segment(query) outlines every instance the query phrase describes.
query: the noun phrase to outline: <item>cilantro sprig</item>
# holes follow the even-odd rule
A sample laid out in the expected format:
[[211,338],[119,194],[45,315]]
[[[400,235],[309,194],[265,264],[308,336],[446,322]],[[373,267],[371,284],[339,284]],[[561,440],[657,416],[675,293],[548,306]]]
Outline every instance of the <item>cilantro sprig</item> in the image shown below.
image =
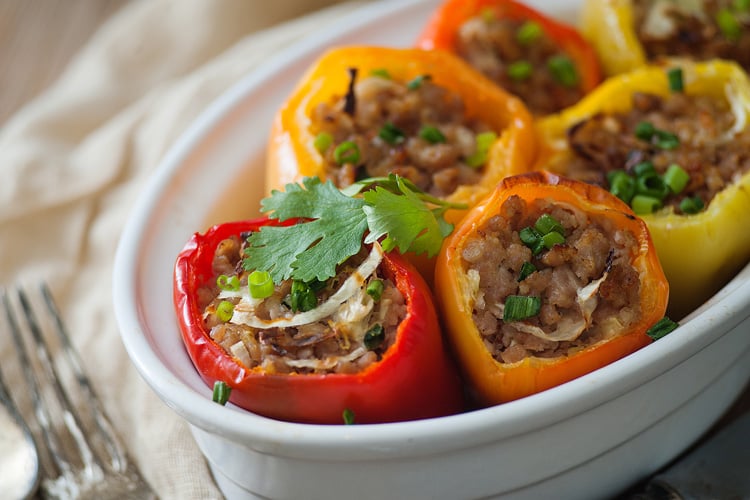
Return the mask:
[[437,254],[444,238],[452,232],[453,228],[443,217],[449,208],[467,208],[462,204],[453,204],[421,192],[415,185],[402,177],[391,174],[387,177],[367,179],[339,191],[330,181],[323,182],[317,177],[306,178],[299,184],[287,184],[284,191],[273,190],[271,196],[261,200],[261,210],[271,218],[281,221],[298,218],[306,222],[288,226],[265,226],[250,235],[243,266],[248,271],[256,270],[269,272],[275,284],[290,278],[307,282],[314,280],[324,281],[336,275],[336,267],[360,251],[363,243],[370,243],[380,240],[385,251],[396,249],[400,252],[427,253],[428,257]]

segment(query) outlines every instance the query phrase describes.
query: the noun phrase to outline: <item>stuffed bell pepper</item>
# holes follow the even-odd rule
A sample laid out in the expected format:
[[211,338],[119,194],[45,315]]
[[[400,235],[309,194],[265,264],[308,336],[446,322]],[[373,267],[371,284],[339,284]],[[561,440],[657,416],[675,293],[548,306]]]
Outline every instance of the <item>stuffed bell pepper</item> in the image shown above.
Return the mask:
[[622,73],[664,58],[679,57],[697,60],[724,59],[737,61],[745,70],[750,70],[750,2],[742,0],[585,0],[581,10],[581,24],[583,33],[596,49],[606,74],[611,75]]
[[534,115],[547,115],[574,104],[600,82],[601,72],[595,51],[574,28],[514,0],[447,0],[437,9],[419,37],[416,45],[427,50],[439,49],[457,54],[504,89],[521,98]]
[[382,187],[371,188],[361,197],[346,196],[329,183],[307,178],[302,186],[290,185],[286,193],[278,192],[263,201],[270,218],[226,223],[212,227],[204,234],[195,234],[177,258],[174,279],[174,300],[184,342],[195,366],[207,383],[228,389],[229,401],[260,415],[288,421],[325,424],[389,422],[443,416],[464,410],[463,390],[455,367],[445,348],[431,294],[419,273],[394,248],[418,245],[437,253],[444,234],[436,230],[433,210],[424,210],[422,217],[393,215],[400,210],[421,210],[414,193],[398,181],[395,194]]
[[730,62],[715,61],[702,63],[684,63],[677,66],[648,66],[610,79],[576,106],[538,122],[543,149],[537,166],[605,187],[632,206],[648,225],[671,288],[669,314],[675,318],[683,317],[710,297],[750,260],[750,232],[738,227],[750,212],[750,80],[739,66]]
[[[408,179],[423,191],[454,203],[471,205],[491,190],[504,176],[529,170],[533,157],[533,133],[530,114],[521,102],[498,88],[457,57],[423,50],[368,47],[347,47],[330,50],[312,66],[275,117],[269,142],[266,184],[269,191],[308,176],[330,179],[337,187],[345,187],[363,178],[384,176],[393,173]],[[455,222],[465,210],[450,210],[446,216]]]
[[648,331],[663,318],[668,298],[668,286],[644,223],[619,199],[599,187],[543,172],[534,172],[505,179],[487,199],[470,211],[443,245],[436,264],[437,297],[448,334],[462,368],[479,404],[491,405],[518,399],[562,384],[623,357],[652,342]]

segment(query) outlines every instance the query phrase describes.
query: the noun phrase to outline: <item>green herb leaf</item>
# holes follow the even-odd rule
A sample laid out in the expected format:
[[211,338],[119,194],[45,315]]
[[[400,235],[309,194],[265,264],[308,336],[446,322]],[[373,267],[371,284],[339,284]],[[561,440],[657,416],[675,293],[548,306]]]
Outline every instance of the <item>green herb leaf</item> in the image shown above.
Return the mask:
[[669,318],[665,316],[654,324],[646,333],[650,337],[655,341],[662,338],[673,331],[678,328],[679,324],[675,322]]

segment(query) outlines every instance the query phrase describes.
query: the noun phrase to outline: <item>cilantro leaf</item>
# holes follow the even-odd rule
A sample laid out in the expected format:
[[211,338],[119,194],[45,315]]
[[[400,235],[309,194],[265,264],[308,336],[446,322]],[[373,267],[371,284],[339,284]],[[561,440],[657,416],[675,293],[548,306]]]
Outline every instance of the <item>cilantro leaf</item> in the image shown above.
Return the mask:
[[385,236],[384,249],[398,248],[401,253],[410,251],[416,254],[426,253],[431,257],[437,254],[444,238],[452,231],[453,226],[441,218],[445,208],[432,209],[424,203],[415,192],[404,183],[398,182],[399,195],[379,185],[363,193],[365,204],[362,208],[367,215],[367,223],[370,231],[365,242],[370,243]]
[[343,195],[330,181],[323,184],[318,178],[308,178],[303,181],[303,186],[292,184],[286,185],[286,192],[274,191],[270,197],[262,200],[262,211],[270,212],[269,217],[284,220],[291,218],[309,218],[313,221],[286,227],[265,226],[248,237],[249,246],[243,265],[247,270],[264,270],[270,273],[274,282],[278,283],[290,277],[308,282],[314,279],[324,281],[335,275],[337,266],[360,250],[364,233],[367,228],[366,216],[362,210],[363,200]]

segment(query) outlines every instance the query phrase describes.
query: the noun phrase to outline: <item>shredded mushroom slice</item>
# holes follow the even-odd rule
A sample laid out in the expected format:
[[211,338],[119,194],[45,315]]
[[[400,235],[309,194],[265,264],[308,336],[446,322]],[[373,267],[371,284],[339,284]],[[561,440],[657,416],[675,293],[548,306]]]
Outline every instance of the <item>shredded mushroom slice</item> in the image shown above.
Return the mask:
[[513,327],[520,331],[548,341],[571,341],[577,339],[591,324],[591,318],[598,304],[598,291],[601,285],[606,279],[610,271],[610,266],[608,265],[600,278],[591,282],[578,290],[576,300],[581,312],[581,317],[573,318],[568,317],[562,320],[558,325],[556,329],[547,334],[541,327],[522,322],[517,322],[513,323]]
[[242,324],[261,329],[290,327],[303,325],[319,321],[335,313],[343,303],[356,293],[369,276],[375,272],[383,257],[383,251],[378,243],[373,243],[371,252],[362,264],[355,270],[338,290],[325,302],[314,309],[290,316],[266,320],[257,317],[254,313],[255,306],[244,298],[235,306],[233,315],[230,322],[236,324]]

